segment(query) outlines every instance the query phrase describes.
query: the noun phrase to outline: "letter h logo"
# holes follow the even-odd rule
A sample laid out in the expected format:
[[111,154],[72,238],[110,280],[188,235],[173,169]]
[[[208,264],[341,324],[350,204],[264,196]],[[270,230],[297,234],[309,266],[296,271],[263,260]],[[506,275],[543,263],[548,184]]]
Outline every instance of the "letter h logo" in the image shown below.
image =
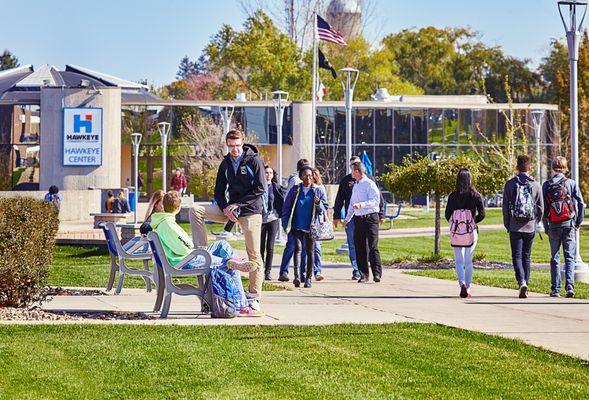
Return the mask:
[[82,115],[76,114],[74,116],[74,133],[81,133],[81,129],[84,128],[86,134],[91,133],[92,133],[92,115],[90,114],[86,114],[84,120],[80,120],[81,116]]

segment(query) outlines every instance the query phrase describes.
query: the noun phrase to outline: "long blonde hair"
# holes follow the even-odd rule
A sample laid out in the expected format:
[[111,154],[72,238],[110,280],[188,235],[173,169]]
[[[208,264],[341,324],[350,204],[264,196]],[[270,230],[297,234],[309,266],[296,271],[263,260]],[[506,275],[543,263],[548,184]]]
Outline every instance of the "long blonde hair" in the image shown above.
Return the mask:
[[152,213],[155,212],[162,212],[163,210],[163,199],[165,194],[163,190],[158,190],[153,193],[148,206],[144,221],[145,220],[148,220]]

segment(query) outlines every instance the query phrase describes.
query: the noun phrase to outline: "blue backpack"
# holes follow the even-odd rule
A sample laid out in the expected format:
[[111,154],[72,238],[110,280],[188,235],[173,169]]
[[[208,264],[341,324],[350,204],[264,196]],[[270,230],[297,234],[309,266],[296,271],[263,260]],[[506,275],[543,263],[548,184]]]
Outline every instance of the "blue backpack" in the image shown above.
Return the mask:
[[212,301],[211,308],[211,316],[214,318],[233,318],[240,312],[240,294],[235,278],[234,271],[215,268],[211,270],[211,277],[210,275]]

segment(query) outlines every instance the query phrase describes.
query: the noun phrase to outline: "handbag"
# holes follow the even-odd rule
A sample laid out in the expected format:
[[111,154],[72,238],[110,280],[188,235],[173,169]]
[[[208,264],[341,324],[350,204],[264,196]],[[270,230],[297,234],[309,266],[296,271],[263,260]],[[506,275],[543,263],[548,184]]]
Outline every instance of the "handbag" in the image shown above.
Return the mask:
[[328,220],[324,214],[317,214],[311,224],[310,229],[310,234],[313,241],[325,241],[334,239],[334,231],[332,222]]

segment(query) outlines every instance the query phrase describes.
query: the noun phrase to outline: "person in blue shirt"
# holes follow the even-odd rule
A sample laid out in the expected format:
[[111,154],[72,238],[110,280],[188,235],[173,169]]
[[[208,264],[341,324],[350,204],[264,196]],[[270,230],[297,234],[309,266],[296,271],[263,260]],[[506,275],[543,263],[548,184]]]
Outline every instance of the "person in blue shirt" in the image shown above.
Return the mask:
[[[293,282],[296,288],[300,286],[301,281],[304,281],[304,288],[310,288],[314,262],[314,243],[310,233],[311,224],[315,216],[326,213],[328,206],[327,200],[324,191],[319,188],[314,182],[313,173],[313,168],[307,165],[300,169],[299,176],[302,182],[298,185],[293,187],[288,193],[284,205],[282,215],[282,225],[285,231],[290,224],[292,234],[294,238],[294,278]],[[305,249],[307,258],[306,267],[306,272],[301,269],[301,263],[303,243],[305,243]]]
[[50,202],[56,209],[58,212],[60,209],[60,205],[63,200],[63,196],[59,193],[59,189],[56,185],[51,185],[49,189],[47,194],[44,197],[44,201]]

